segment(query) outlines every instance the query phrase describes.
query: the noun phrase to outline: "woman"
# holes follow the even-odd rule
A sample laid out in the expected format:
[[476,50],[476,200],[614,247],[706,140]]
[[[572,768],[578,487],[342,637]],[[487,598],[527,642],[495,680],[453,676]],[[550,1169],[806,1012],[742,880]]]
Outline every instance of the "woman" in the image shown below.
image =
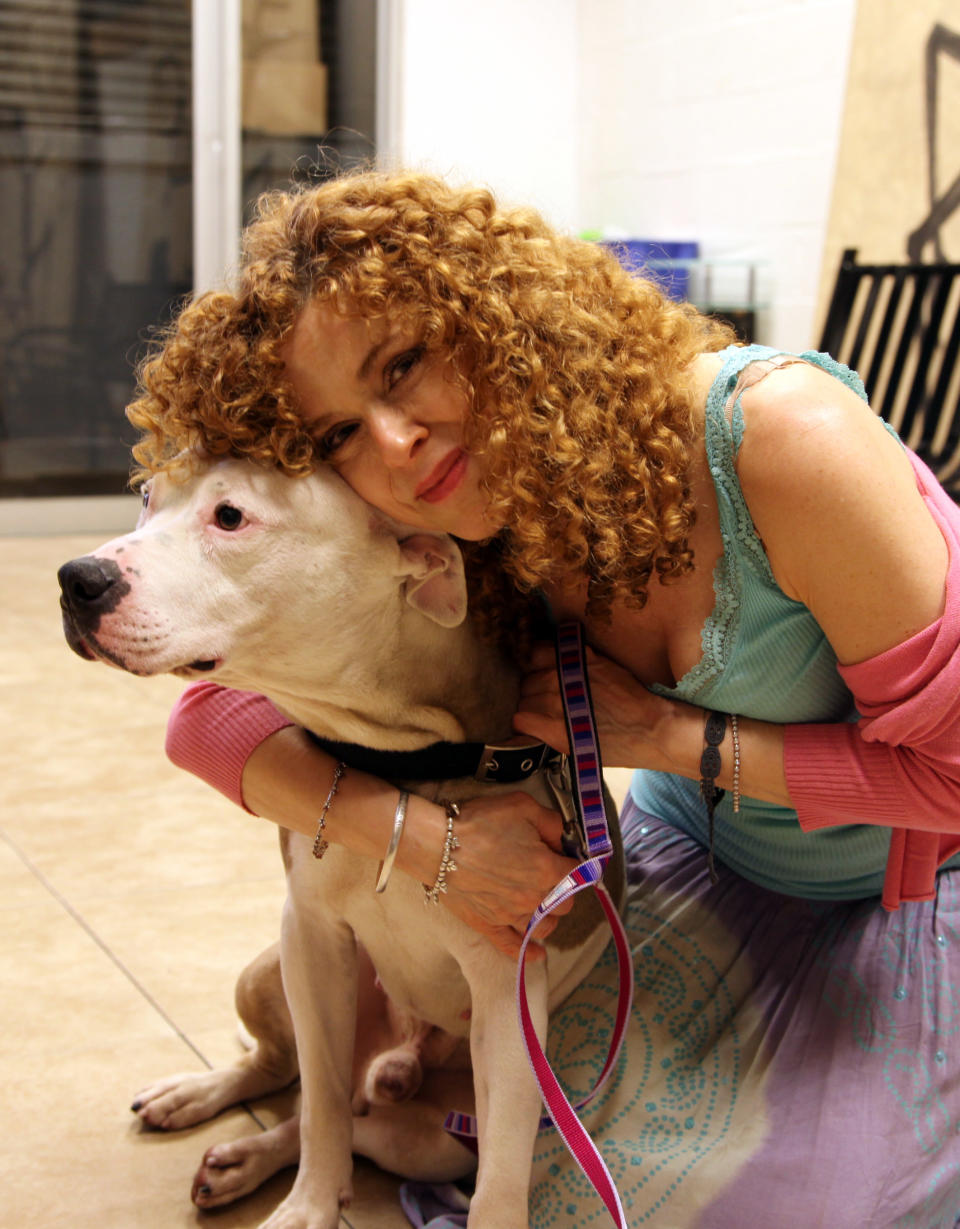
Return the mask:
[[[956,854],[960,847],[959,515],[933,478],[868,409],[857,377],[828,358],[731,346],[728,331],[624,272],[606,252],[555,233],[530,211],[501,210],[484,190],[457,190],[423,176],[364,174],[265,200],[247,236],[238,292],[207,296],[186,309],[143,374],[130,419],[145,432],[137,455],[147,469],[164,465],[186,445],[256,457],[297,473],[327,461],[368,501],[406,524],[453,533],[525,591],[540,590],[555,617],[581,619],[593,648],[591,680],[604,764],[637,768],[622,820],[631,866],[636,988],[629,1066],[584,1117],[608,1157],[632,1224],[808,1226],[954,1226],[960,1206],[960,1081],[950,1037],[960,1022],[955,984]],[[170,755],[255,812],[312,835],[335,765],[261,700],[201,686],[188,692],[170,723]],[[566,872],[556,817],[520,796],[467,806],[457,830],[461,845],[444,904],[511,953],[537,901]],[[349,771],[327,816],[326,837],[380,859],[392,833],[396,790]],[[574,1088],[590,1085],[587,1033],[610,1016],[613,969],[605,961],[552,1027],[553,1059]],[[585,1224],[597,1206],[552,1132],[541,1135],[531,1205],[534,1224]],[[565,746],[551,652],[537,649],[525,685],[516,731]],[[396,865],[429,885],[435,878],[447,824],[441,808],[412,801]],[[711,822],[700,791],[709,712],[726,715],[710,735],[722,762],[704,791],[723,790]],[[498,599],[492,583],[473,600],[496,620]]]

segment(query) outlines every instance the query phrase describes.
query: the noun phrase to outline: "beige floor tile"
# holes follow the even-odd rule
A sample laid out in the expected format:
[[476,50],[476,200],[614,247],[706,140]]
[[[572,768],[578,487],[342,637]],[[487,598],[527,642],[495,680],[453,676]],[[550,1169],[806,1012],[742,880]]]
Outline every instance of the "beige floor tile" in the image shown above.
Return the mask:
[[120,896],[84,902],[83,913],[85,920],[157,1006],[187,1035],[213,1027],[234,1026],[233,987],[242,968],[268,945],[279,940],[283,884],[271,878],[265,882],[246,880],[237,885],[219,885],[158,895]]
[[[0,655],[0,705],[13,738],[0,752],[0,764],[31,768],[33,775],[18,783],[21,790],[61,784],[67,790],[81,783],[102,789],[151,784],[159,771],[170,776],[174,771],[164,758],[164,738],[167,717],[183,686],[175,679],[137,679],[101,665],[70,658],[66,644],[50,651],[46,663],[36,653],[28,664],[8,651]],[[38,688],[37,676],[48,680]]]
[[5,933],[4,911],[32,905],[36,906],[49,903],[50,893],[28,864],[24,861],[16,847],[0,831],[0,934]]
[[[70,782],[77,771],[92,783],[111,784],[119,779],[125,785],[153,780],[142,775],[151,762],[164,766],[163,743],[167,716],[183,686],[156,688],[150,685],[161,680],[119,675],[120,687],[112,683],[114,670],[101,664],[77,661],[82,673],[78,678],[71,661],[43,663],[35,658],[26,670],[20,661],[8,665],[0,685],[0,704],[10,720],[16,743],[35,761],[39,782],[54,781]],[[57,685],[32,696],[37,671],[56,675]],[[104,739],[99,758],[91,761],[89,739],[94,731]],[[23,672],[23,678],[9,677],[15,669]],[[127,771],[124,766],[132,761],[137,767]],[[113,730],[112,743],[104,737]]]
[[131,1084],[146,1055],[167,1070],[184,1066],[184,1045],[176,1039],[142,1045],[123,1040],[80,1056],[51,1054],[45,1080],[27,1078],[6,1080],[5,1104],[16,1107],[16,1122],[5,1122],[5,1147],[0,1153],[0,1187],[3,1191],[3,1223],[21,1229],[47,1229],[64,1224],[74,1229],[175,1229],[206,1224],[239,1229],[258,1226],[289,1189],[293,1172],[280,1175],[251,1197],[211,1218],[198,1212],[189,1199],[191,1179],[207,1146],[252,1133],[257,1125],[244,1110],[228,1111],[213,1122],[172,1135],[144,1130],[129,1110]]
[[248,815],[206,787],[185,778],[162,790],[147,788],[108,791],[78,790],[70,805],[52,788],[38,803],[21,803],[19,813],[3,824],[9,837],[40,875],[69,899],[80,902],[117,896],[153,895],[220,884],[236,887],[248,881],[274,883],[282,896],[283,874],[276,828],[268,822]]
[[93,936],[53,898],[0,912],[0,990],[6,1058],[17,1076],[30,1074],[42,1082],[50,1054],[78,1055],[113,1038],[159,1038],[171,1035],[171,1028]]

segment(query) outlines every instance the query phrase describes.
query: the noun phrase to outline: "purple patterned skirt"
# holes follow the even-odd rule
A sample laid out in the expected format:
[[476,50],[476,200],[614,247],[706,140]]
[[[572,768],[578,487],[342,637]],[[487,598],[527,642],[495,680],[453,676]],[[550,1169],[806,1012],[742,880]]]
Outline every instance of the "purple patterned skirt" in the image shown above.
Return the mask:
[[[631,1228],[687,1229],[955,1229],[960,1219],[960,870],[940,873],[937,900],[885,912],[877,901],[811,902],[769,892],[718,865],[719,883],[711,884],[702,847],[682,833],[640,812],[628,798],[622,817],[630,886],[626,923],[634,954],[635,998],[629,1032],[617,1069],[582,1116],[616,1180]],[[588,1092],[601,1065],[615,1010],[616,964],[611,944],[591,975],[551,1019],[548,1051],[555,1070],[573,1098]],[[531,1192],[531,1225],[536,1229],[574,1229],[611,1224],[608,1215],[554,1130],[538,1136]],[[435,1228],[463,1222],[462,1215],[433,1219]]]

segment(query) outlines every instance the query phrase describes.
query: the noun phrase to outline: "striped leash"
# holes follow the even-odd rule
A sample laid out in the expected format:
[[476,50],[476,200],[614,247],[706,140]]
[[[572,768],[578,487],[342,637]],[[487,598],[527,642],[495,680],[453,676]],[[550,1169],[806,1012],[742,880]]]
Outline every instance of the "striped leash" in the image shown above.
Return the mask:
[[[619,914],[602,881],[603,872],[613,850],[603,800],[602,770],[587,676],[582,626],[576,622],[559,625],[556,634],[557,665],[573,767],[571,775],[573,800],[582,831],[585,853],[584,860],[545,896],[528,924],[518,960],[516,990],[517,1008],[524,1042],[547,1112],[540,1120],[540,1128],[555,1126],[569,1151],[598,1193],[618,1229],[628,1229],[618,1191],[601,1154],[576,1115],[595,1097],[616,1063],[629,1019],[632,999],[633,975],[628,940]],[[607,1057],[593,1090],[573,1107],[556,1079],[537,1036],[528,1005],[525,981],[526,956],[529,943],[541,921],[577,892],[593,886],[613,932],[619,969],[620,989],[616,1017]],[[453,1112],[446,1117],[445,1130],[475,1148],[478,1127],[474,1117]]]

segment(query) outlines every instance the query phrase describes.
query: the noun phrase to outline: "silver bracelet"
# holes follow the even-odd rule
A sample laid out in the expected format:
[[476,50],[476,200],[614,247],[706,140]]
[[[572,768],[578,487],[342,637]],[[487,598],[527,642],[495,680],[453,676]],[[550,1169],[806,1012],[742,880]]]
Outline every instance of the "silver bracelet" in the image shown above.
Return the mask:
[[741,797],[740,790],[740,775],[741,757],[739,736],[738,719],[737,714],[732,714],[730,718],[734,760],[733,771],[732,808],[734,813],[739,813]]
[[389,844],[383,860],[380,864],[376,886],[376,892],[381,893],[385,890],[393,867],[404,826],[409,796],[409,792],[404,790],[400,794],[395,811],[393,828]]
[[434,884],[430,889],[424,884],[424,897],[425,903],[439,904],[439,895],[448,891],[446,880],[447,873],[457,869],[457,865],[451,856],[453,851],[459,848],[459,842],[454,833],[453,826],[454,820],[460,816],[460,806],[454,802],[443,802],[447,817],[447,830],[439,870]]
[[341,760],[335,766],[333,778],[329,791],[321,810],[312,852],[314,857],[319,860],[323,857],[329,847],[329,843],[324,836],[327,814],[337,792],[346,767]]

